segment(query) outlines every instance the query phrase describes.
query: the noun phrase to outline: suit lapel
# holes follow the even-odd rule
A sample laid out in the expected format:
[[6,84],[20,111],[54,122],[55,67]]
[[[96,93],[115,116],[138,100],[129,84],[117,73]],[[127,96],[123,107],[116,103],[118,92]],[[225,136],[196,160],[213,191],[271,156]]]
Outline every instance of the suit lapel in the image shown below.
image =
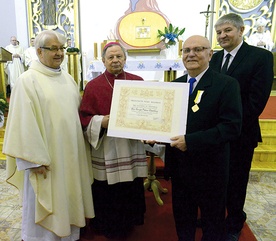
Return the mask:
[[211,58],[214,58],[212,62],[211,60],[211,65],[212,69],[218,72],[220,72],[221,67],[224,53],[222,49],[221,51],[219,51]]
[[231,75],[231,74],[236,68],[240,63],[240,62],[244,61],[244,59],[246,56],[248,45],[248,44],[244,42],[241,47],[238,51],[236,55],[228,69],[226,73],[229,75]]
[[[204,92],[202,96],[202,99],[206,94],[206,88],[207,88],[212,85],[212,70],[209,68],[204,74],[191,95],[190,94],[189,99],[195,100],[193,99],[196,97],[198,89],[199,90],[203,90]],[[186,74],[175,80],[172,82],[182,82],[187,83],[188,81],[188,75]],[[189,101],[189,103],[194,103],[190,101]]]
[[196,86],[196,87],[193,92],[191,96],[194,99],[197,94],[198,90],[200,90],[204,91],[203,96],[202,94],[202,98],[206,95],[206,91],[205,91],[208,87],[212,85],[212,79],[211,75],[212,77],[212,72],[210,68],[204,73],[204,74],[197,85]]
[[[248,44],[245,42],[244,41],[241,47],[238,51],[235,57],[231,63],[226,73],[227,75],[231,75],[231,74],[237,67],[240,63],[242,61],[244,61],[244,59],[248,50]],[[220,72],[223,60],[224,54],[224,50],[220,50],[222,51],[219,51],[215,54],[216,56],[215,62],[213,62],[212,67],[213,70]]]

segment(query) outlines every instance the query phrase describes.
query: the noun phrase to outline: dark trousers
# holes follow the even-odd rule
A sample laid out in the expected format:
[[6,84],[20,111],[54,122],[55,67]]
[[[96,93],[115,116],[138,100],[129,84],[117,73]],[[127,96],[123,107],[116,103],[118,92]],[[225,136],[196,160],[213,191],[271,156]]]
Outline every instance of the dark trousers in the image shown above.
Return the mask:
[[142,225],[144,222],[144,214],[146,210],[143,181],[143,178],[139,177],[130,182],[124,182],[108,185],[107,181],[102,181],[94,180],[94,183],[92,185],[92,191],[94,203],[95,217],[91,222],[92,226],[97,230],[107,235],[112,236],[119,236],[127,234],[131,230],[134,225]]
[[243,210],[244,205],[246,197],[246,191],[249,178],[249,174],[251,166],[252,159],[254,151],[254,147],[242,147],[237,144],[231,146],[231,151],[229,177],[229,181],[227,191],[227,213],[228,213],[226,221],[226,227],[229,232],[240,232],[246,219],[246,214]]
[[221,188],[207,187],[203,189],[198,188],[194,186],[188,184],[180,178],[172,178],[172,198],[173,212],[175,223],[177,233],[179,241],[195,241],[196,223],[198,212],[198,207],[200,208],[201,214],[202,228],[203,234],[202,241],[221,241],[225,228],[225,208],[226,186]]

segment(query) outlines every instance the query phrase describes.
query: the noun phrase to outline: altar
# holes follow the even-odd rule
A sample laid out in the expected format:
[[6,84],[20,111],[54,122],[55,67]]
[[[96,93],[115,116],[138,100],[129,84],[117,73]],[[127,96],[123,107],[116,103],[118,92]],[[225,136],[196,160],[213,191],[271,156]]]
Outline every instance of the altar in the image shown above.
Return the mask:
[[[174,79],[175,79],[177,70],[178,71],[185,71],[185,68],[183,64],[182,59],[178,58],[180,59],[127,59],[125,65],[124,70],[128,72],[136,71],[140,72],[141,71],[163,71],[164,73],[164,81],[170,81]],[[98,75],[105,71],[105,66],[104,66],[102,61],[100,60],[92,60],[89,64],[86,76],[88,80],[92,80],[94,78]]]

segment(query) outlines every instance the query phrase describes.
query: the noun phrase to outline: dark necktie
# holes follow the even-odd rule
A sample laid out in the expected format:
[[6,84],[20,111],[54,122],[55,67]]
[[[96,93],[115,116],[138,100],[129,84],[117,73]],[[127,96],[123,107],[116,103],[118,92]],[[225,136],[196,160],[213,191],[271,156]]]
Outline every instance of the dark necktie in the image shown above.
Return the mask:
[[231,55],[229,52],[226,56],[226,59],[224,65],[222,67],[220,72],[223,74],[225,74],[226,73],[228,68],[229,62]]
[[189,82],[190,86],[189,87],[189,95],[191,95],[193,91],[193,85],[196,81],[196,79],[194,78],[190,78],[188,82]]

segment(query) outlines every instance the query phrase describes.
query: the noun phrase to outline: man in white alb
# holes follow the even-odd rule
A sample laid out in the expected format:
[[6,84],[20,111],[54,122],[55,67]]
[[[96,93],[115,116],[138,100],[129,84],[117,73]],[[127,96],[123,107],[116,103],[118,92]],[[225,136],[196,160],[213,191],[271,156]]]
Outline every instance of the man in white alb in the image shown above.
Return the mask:
[[86,226],[86,218],[94,218],[94,212],[91,189],[93,178],[91,163],[88,158],[89,154],[89,148],[84,138],[78,112],[81,97],[75,82],[69,74],[61,70],[60,65],[63,60],[66,38],[57,32],[50,30],[45,30],[38,34],[35,40],[35,47],[39,60],[34,60],[29,69],[20,76],[12,91],[6,129],[4,138],[3,151],[7,157],[7,181],[23,192],[22,241],[71,241],[80,239],[80,227]]
[[8,76],[8,86],[9,84],[11,89],[12,89],[17,79],[24,71],[24,64],[23,66],[24,60],[24,48],[19,45],[16,37],[14,36],[13,35],[10,39],[10,45],[9,45],[4,48],[12,54],[12,61],[8,61],[5,65],[5,70]]
[[34,45],[35,38],[33,36],[30,40],[30,47],[25,50],[24,55],[25,64],[26,68],[29,68],[33,60],[37,60],[38,59]]

